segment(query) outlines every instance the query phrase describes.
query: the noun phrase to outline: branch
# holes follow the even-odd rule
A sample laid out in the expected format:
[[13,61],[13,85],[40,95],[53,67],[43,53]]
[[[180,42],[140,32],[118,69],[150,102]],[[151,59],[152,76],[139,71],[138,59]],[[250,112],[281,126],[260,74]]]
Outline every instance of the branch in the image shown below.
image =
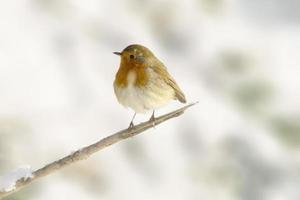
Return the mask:
[[1,199],[11,194],[16,192],[20,189],[30,184],[40,178],[46,176],[59,170],[78,161],[86,159],[91,155],[105,148],[122,140],[132,137],[141,133],[152,127],[170,119],[176,117],[180,116],[186,109],[192,106],[197,103],[192,103],[174,111],[161,116],[156,118],[154,122],[150,121],[143,122],[138,125],[136,125],[130,129],[125,129],[118,132],[109,136],[104,138],[97,142],[88,146],[82,148],[72,153],[71,154],[51,163],[37,170],[32,173],[33,176],[29,178],[22,178],[17,181],[14,190],[5,192],[0,192],[0,199]]

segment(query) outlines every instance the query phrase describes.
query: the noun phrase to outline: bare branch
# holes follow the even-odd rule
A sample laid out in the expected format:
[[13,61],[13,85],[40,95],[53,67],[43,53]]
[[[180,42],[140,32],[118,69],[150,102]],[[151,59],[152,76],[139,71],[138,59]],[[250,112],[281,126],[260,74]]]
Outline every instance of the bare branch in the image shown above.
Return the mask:
[[118,132],[109,136],[104,138],[97,142],[88,146],[82,148],[72,153],[71,154],[51,163],[33,172],[33,177],[25,179],[19,179],[16,183],[16,189],[11,191],[5,192],[0,192],[0,199],[1,199],[9,195],[30,184],[40,178],[48,175],[69,165],[78,161],[86,159],[91,155],[101,150],[102,149],[107,147],[120,141],[134,136],[152,127],[170,119],[178,116],[182,114],[188,108],[192,106],[197,103],[193,103],[179,109],[156,118],[154,122],[150,121],[144,122],[137,125],[130,129],[125,129]]

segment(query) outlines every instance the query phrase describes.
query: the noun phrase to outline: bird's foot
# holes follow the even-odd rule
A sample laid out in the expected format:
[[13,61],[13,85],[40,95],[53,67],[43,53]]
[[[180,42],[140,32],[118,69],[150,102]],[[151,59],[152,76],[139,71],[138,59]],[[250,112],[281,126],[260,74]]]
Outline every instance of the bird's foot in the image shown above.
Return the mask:
[[134,126],[133,122],[131,121],[129,125],[128,129],[132,129]]
[[155,124],[156,120],[155,119],[154,114],[150,117],[149,122],[153,122],[152,123],[153,128],[155,128]]

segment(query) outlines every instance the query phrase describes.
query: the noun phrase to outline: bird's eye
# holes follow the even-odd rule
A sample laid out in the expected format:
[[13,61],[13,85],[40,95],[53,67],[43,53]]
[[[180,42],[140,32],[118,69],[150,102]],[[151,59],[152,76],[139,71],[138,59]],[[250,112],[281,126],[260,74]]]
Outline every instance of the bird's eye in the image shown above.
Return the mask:
[[134,59],[134,55],[130,55],[130,59]]

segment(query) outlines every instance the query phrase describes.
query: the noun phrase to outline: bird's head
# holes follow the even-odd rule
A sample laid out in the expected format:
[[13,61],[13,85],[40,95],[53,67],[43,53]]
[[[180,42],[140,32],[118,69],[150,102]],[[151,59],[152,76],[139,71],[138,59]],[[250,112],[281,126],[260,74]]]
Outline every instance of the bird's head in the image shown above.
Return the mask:
[[114,54],[121,56],[121,63],[128,65],[130,65],[132,67],[142,66],[148,62],[153,58],[155,58],[154,54],[147,48],[141,45],[135,44],[127,46],[122,52],[114,52]]

